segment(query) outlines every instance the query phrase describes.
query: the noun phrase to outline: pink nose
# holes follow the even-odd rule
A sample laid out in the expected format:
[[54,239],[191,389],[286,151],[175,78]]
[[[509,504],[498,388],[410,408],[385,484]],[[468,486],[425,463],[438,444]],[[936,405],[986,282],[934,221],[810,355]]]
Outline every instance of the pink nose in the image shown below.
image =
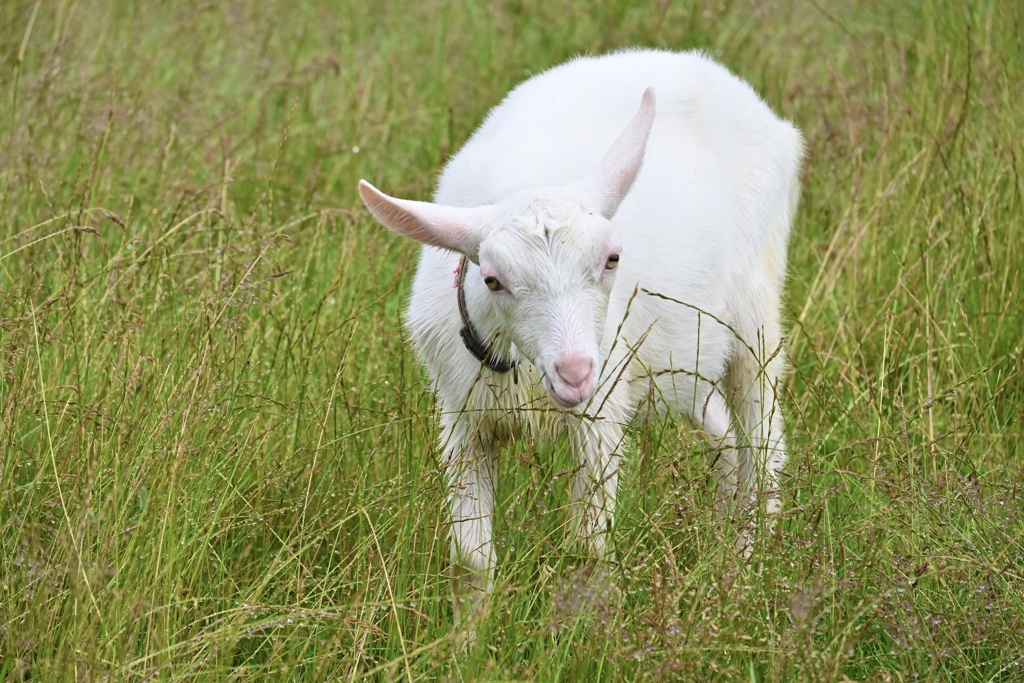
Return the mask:
[[588,356],[582,354],[565,357],[555,362],[555,369],[560,379],[581,394],[588,393],[586,390],[592,378],[594,365],[592,359]]

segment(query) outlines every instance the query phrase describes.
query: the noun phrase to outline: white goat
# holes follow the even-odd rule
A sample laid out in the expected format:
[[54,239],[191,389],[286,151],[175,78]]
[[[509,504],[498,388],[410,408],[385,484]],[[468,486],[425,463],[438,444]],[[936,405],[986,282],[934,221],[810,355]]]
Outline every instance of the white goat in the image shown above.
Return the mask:
[[[580,459],[572,485],[580,541],[598,557],[604,556],[612,520],[623,431],[644,400],[687,416],[714,440],[720,499],[752,507],[763,490],[768,513],[778,510],[776,487],[786,455],[776,391],[784,366],[780,300],[785,274],[787,239],[798,198],[802,140],[794,126],[777,118],[748,85],[702,54],[639,50],[573,60],[522,83],[497,107],[441,174],[435,204],[391,198],[363,180],[358,188],[369,209],[386,227],[424,244],[405,323],[434,383],[441,415],[443,460],[450,483],[452,571],[457,619],[475,610],[492,585],[495,555],[491,540],[496,452],[504,442],[568,429]],[[742,532],[741,548],[749,551],[750,532]],[[541,385],[555,405],[544,402]]]

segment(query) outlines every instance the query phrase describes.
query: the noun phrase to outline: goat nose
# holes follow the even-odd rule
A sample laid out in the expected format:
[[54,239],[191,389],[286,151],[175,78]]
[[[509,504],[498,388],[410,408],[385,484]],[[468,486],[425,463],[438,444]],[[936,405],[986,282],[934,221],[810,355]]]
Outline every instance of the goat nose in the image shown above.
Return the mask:
[[577,389],[582,389],[586,383],[590,380],[593,370],[594,363],[591,358],[585,355],[574,355],[568,357],[562,358],[555,362],[555,368],[560,379],[570,386]]

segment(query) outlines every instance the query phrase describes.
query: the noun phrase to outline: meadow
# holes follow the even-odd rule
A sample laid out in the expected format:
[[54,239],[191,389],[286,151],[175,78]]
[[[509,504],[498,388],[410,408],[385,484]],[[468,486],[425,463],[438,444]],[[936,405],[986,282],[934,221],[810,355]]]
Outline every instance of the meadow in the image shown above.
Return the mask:
[[[821,1],[817,0],[381,2],[3,0],[0,20],[0,681],[416,680],[997,681],[1024,681],[1024,145],[1024,4],[1013,0]],[[360,177],[396,195],[428,199],[438,170],[512,85],[568,58],[635,45],[704,50],[750,82],[776,111],[802,128],[807,144],[802,201],[790,243],[786,305],[789,359],[783,403],[791,452],[779,521],[746,562],[735,557],[729,525],[716,517],[706,446],[691,424],[669,421],[636,428],[621,482],[614,565],[598,569],[574,551],[567,532],[568,476],[574,466],[566,444],[521,443],[503,454],[497,502],[498,583],[476,645],[459,652],[445,573],[448,553],[431,389],[405,342],[400,323],[417,249],[376,224],[357,198]]]

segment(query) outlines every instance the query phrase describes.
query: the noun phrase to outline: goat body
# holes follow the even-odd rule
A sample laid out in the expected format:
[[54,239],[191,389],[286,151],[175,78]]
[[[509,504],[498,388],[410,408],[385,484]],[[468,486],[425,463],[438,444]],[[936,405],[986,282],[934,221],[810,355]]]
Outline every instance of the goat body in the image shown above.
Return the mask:
[[[495,109],[442,173],[433,203],[394,199],[363,181],[359,189],[370,210],[390,229],[424,243],[405,322],[435,385],[442,425],[441,448],[450,486],[452,567],[457,614],[473,609],[491,586],[495,561],[491,526],[496,452],[505,438],[535,438],[553,430],[568,430],[580,460],[572,485],[578,537],[595,555],[604,556],[613,515],[623,430],[645,401],[688,417],[711,437],[719,453],[714,471],[722,502],[756,503],[762,491],[767,512],[778,510],[776,489],[786,453],[776,394],[784,363],[780,301],[785,275],[787,241],[798,198],[802,140],[796,128],[775,116],[747,84],[702,54],[640,50],[576,59],[523,82]],[[459,342],[463,324],[452,276],[463,255],[465,314],[494,356],[519,364],[516,373],[498,373],[485,366]],[[740,544],[749,551],[749,533]]]

